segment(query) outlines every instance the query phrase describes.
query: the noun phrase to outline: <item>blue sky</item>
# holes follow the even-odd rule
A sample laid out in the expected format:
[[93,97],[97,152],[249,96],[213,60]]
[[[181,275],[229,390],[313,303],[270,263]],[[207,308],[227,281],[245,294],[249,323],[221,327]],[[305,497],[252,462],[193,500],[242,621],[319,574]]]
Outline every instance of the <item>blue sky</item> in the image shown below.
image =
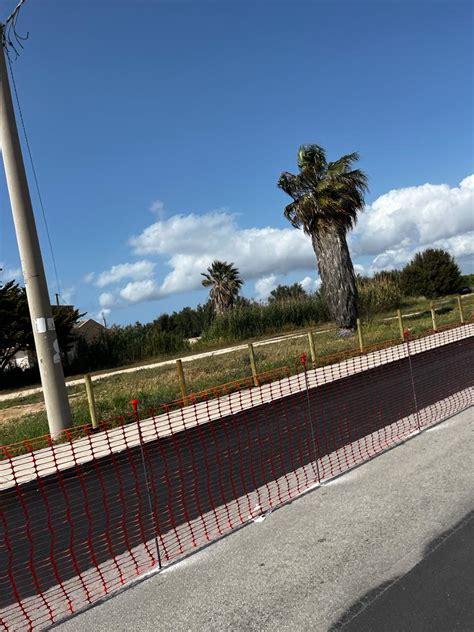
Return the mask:
[[[263,299],[277,282],[303,281],[308,290],[317,287],[316,262],[307,239],[286,222],[281,213],[289,200],[275,185],[281,170],[295,171],[298,145],[313,141],[325,147],[330,159],[357,150],[370,183],[367,207],[350,242],[357,269],[366,272],[403,265],[415,251],[432,245],[449,248],[465,271],[473,271],[473,85],[472,3],[455,0],[409,1],[220,1],[100,0],[90,1],[26,0],[18,26],[30,34],[14,71],[49,223],[63,297],[94,316],[104,310],[110,323],[145,322],[164,312],[205,301],[206,292],[199,289],[199,274],[215,256],[236,262],[245,279],[244,294]],[[19,261],[3,174],[0,178],[0,260],[5,278],[18,271]],[[57,291],[36,195],[32,190],[51,294]],[[2,15],[6,16],[16,2],[0,0]]]

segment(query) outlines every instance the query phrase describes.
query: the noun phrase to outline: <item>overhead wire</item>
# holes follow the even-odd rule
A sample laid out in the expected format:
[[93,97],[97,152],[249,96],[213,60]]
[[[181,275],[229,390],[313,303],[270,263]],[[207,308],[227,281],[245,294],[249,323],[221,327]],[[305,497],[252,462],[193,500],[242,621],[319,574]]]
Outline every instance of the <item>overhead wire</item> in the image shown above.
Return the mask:
[[13,49],[18,58],[18,51],[12,41],[11,34],[15,38],[16,44],[23,49],[22,41],[26,40],[29,34],[22,36],[18,34],[16,27],[18,16],[21,8],[26,0],[21,0],[3,26],[2,43],[7,57],[10,75],[21,125],[26,145],[36,190],[37,195],[41,210],[53,266],[58,296],[61,295],[59,279],[56,261],[44,205],[36,169],[27,132],[20,101],[15,79],[9,48]]
[[[15,8],[3,25],[3,30],[2,35],[4,47],[9,46],[14,50],[17,57],[18,57],[19,53],[16,47],[24,48],[22,42],[29,38],[29,33],[24,36],[20,35],[17,30],[17,21],[22,6],[26,0],[20,0]],[[15,39],[16,45],[13,43],[12,39]]]

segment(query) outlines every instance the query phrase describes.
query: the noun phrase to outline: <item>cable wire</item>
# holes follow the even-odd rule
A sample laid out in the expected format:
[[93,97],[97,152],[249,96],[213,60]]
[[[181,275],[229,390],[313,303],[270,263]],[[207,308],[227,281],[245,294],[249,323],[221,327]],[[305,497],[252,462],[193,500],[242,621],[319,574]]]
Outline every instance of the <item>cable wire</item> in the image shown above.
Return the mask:
[[2,26],[2,43],[5,49],[9,46],[15,53],[18,58],[19,52],[17,47],[23,48],[22,42],[28,39],[29,33],[24,36],[20,35],[17,30],[17,20],[22,6],[26,0],[20,0],[13,11]]
[[[13,87],[19,115],[28,153],[38,198],[42,214],[53,265],[58,295],[61,295],[58,273],[53,247],[43,201],[40,189],[36,170],[28,137],[22,111],[13,71],[11,59],[7,47],[4,46],[7,58]],[[25,0],[21,1],[17,8],[18,9]]]

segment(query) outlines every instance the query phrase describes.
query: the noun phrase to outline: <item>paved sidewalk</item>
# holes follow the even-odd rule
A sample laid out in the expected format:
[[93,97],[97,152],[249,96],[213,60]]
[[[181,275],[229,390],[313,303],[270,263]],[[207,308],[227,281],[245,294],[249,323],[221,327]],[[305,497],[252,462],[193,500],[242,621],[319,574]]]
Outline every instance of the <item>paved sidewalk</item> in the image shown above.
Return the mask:
[[[443,624],[456,631],[471,616],[465,588],[474,584],[474,568],[463,566],[463,581],[449,583],[449,577],[456,560],[467,554],[465,530],[474,507],[474,412],[471,408],[267,516],[265,520],[246,527],[160,573],[150,577],[90,610],[58,626],[62,632],[87,631],[122,631],[305,630],[383,630],[394,610],[381,611],[374,627],[357,626],[358,617],[368,616],[379,600],[392,596],[388,591],[416,579],[419,598],[414,604],[405,590],[397,598],[396,607],[404,609],[405,619],[414,610],[424,608],[427,614],[443,611]],[[420,590],[420,584],[438,576],[433,592]],[[422,613],[413,630],[436,630],[425,626]],[[448,580],[449,600],[445,599],[443,575]]]

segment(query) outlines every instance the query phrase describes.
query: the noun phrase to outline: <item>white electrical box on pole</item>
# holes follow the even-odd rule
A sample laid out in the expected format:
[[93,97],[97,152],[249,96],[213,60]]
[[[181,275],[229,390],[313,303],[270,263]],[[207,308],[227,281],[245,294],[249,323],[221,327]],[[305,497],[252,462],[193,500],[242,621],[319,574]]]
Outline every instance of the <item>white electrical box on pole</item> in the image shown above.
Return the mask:
[[18,245],[34,337],[36,351],[50,432],[53,437],[57,437],[64,430],[71,426],[71,416],[61,359],[37,232],[16,123],[5,56],[4,25],[0,25],[0,141]]

